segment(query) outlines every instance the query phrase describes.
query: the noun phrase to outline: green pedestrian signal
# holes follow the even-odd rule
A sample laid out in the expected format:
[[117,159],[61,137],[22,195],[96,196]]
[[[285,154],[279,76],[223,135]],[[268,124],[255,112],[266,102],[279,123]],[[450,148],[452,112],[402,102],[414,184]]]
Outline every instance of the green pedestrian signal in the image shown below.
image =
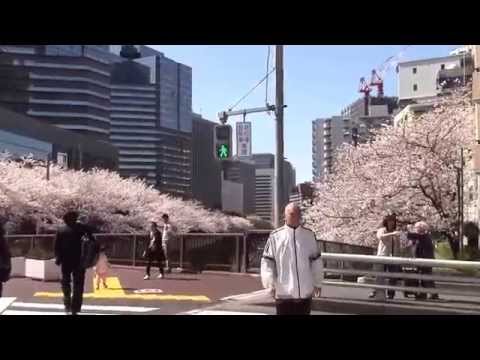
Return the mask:
[[230,152],[228,147],[226,144],[222,144],[217,147],[217,155],[219,159],[228,159],[229,157]]
[[232,130],[230,125],[217,125],[214,129],[214,145],[213,149],[215,158],[221,161],[229,160],[231,157]]

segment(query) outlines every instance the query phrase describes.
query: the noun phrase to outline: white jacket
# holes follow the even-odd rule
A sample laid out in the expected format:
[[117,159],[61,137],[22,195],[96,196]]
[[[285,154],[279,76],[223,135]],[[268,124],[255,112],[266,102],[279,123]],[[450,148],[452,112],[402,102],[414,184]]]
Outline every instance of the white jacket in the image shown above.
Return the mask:
[[314,287],[320,287],[322,280],[322,264],[320,256],[320,251],[314,233],[310,230],[301,226],[295,229],[286,225],[271,233],[265,246],[261,264],[261,275],[262,283],[265,288],[274,288],[276,299],[307,299],[313,296]]

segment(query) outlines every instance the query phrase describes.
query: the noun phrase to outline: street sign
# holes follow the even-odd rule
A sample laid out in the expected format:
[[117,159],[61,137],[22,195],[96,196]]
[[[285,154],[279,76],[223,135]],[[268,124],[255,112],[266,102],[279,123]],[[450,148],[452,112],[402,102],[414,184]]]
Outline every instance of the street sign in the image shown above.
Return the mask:
[[236,127],[236,136],[237,152],[237,156],[242,157],[247,157],[251,156],[252,151],[251,134],[251,122],[237,122]]

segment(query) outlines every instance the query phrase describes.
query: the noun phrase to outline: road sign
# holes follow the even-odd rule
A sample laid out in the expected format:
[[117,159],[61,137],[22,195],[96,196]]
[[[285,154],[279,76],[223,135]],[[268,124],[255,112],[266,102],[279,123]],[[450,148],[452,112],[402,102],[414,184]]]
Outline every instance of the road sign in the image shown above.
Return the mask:
[[252,151],[251,134],[252,136],[251,126],[251,122],[237,122],[236,127],[236,136],[237,152],[237,156],[242,157],[247,157],[251,156]]

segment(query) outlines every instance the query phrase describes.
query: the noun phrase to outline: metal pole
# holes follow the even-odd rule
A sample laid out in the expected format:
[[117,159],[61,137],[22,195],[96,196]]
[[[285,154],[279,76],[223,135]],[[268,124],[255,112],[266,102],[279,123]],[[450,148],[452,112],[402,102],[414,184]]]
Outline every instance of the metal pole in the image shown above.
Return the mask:
[[242,263],[242,267],[241,271],[244,273],[248,272],[247,271],[248,266],[247,264],[248,260],[247,245],[247,233],[244,233],[243,238],[243,247],[242,256],[243,254]]
[[133,243],[133,248],[132,265],[135,266],[136,266],[136,260],[137,244],[137,239],[136,234],[134,234]]
[[183,233],[180,237],[180,249],[179,262],[179,268],[182,269],[183,269],[184,253],[184,238]]
[[459,182],[459,236],[460,244],[459,242],[460,250],[461,252],[463,249],[463,233],[464,213],[464,203],[463,205],[464,198],[463,189],[464,185],[463,172],[464,163],[463,152],[463,148],[461,148],[460,151],[460,159]]
[[235,237],[236,241],[235,252],[235,258],[236,264],[235,264],[237,272],[241,272],[240,254],[240,238],[241,237],[237,236]]
[[47,155],[46,173],[46,180],[49,181],[50,179],[50,167],[51,155],[49,152]]
[[276,145],[275,168],[275,186],[274,211],[275,227],[281,227],[281,213],[283,206],[283,173],[284,151],[283,133],[284,111],[284,85],[283,62],[283,45],[276,45],[276,105],[275,109],[276,117]]

